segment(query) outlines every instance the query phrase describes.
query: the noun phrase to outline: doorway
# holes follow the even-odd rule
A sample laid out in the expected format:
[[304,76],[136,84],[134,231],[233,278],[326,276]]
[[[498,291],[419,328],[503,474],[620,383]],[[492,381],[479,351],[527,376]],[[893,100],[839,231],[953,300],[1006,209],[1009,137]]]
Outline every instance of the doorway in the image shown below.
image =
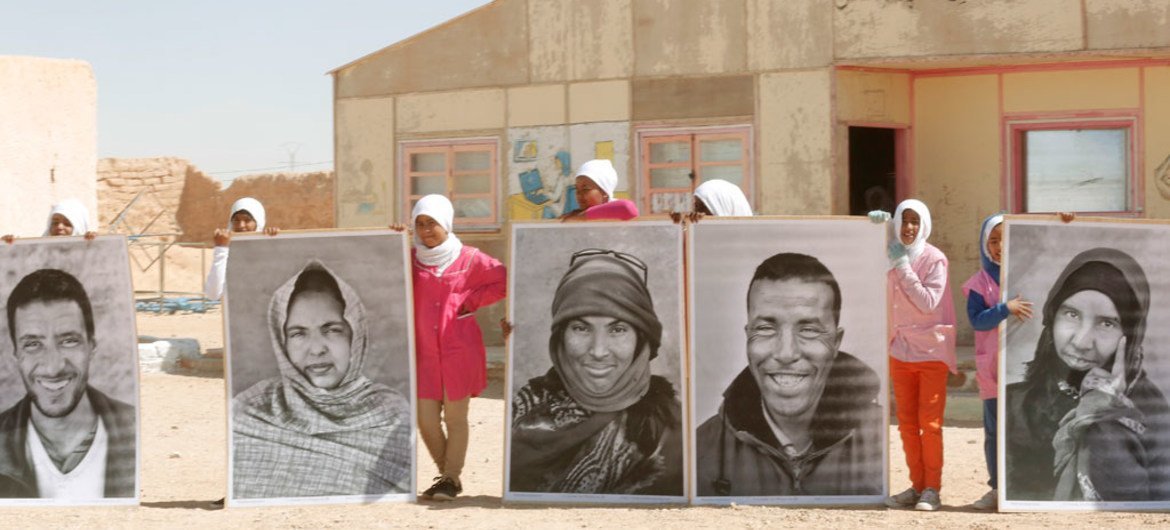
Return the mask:
[[849,159],[849,189],[850,215],[864,215],[871,210],[882,210],[892,213],[900,196],[897,186],[898,182],[898,146],[899,134],[897,129],[873,127],[855,127],[851,126],[848,133]]

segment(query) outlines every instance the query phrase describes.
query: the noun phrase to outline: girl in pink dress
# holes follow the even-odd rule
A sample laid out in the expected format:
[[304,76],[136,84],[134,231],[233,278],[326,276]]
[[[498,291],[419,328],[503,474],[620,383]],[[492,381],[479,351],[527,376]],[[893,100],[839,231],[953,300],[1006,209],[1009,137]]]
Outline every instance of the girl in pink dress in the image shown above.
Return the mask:
[[419,432],[440,473],[433,485],[421,494],[424,499],[451,500],[463,491],[460,478],[469,442],[468,410],[470,398],[479,395],[486,387],[486,354],[481,332],[474,315],[476,310],[501,300],[506,294],[506,269],[499,261],[473,247],[464,245],[452,231],[454,211],[451,201],[440,195],[427,195],[417,202],[412,212],[414,230],[413,279]]

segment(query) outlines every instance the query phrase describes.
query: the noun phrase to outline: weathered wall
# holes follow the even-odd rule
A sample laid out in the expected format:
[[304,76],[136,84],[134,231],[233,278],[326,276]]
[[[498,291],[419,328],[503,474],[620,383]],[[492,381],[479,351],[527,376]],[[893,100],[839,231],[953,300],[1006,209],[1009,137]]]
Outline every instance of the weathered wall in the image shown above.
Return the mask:
[[1082,49],[1084,38],[1081,0],[992,0],[963,2],[930,0],[836,0],[837,9],[834,15],[835,42],[834,47],[838,59],[970,54],[1072,51]]
[[839,69],[836,73],[835,101],[837,119],[844,122],[881,123],[896,125],[910,125],[910,75],[906,73],[864,72]]
[[[175,158],[104,158],[98,161],[97,181],[98,193],[98,219],[103,232],[108,231],[123,234],[147,233],[156,234],[179,233],[181,228],[173,216],[180,203],[189,164],[186,160]],[[120,214],[121,219],[116,226],[111,225]]]
[[829,66],[833,59],[833,14],[835,9],[832,3],[822,0],[746,0],[746,20],[748,64],[749,69],[758,71],[763,70],[812,68]]
[[744,25],[746,8],[744,0],[705,0],[701,2],[672,0],[633,0],[635,76],[652,76],[741,72],[747,69],[747,43]]
[[1071,70],[1067,71],[1010,73],[1003,75],[1004,101],[1004,113],[1030,113],[1087,110],[1132,109],[1139,107],[1139,84],[1140,70],[1136,68],[1111,68],[1096,70]]
[[339,100],[335,102],[336,143],[335,148],[335,166],[337,173],[337,202],[336,211],[338,227],[385,226],[391,222],[392,206],[395,196],[395,188],[389,184],[393,181],[395,155],[394,98],[372,98],[367,99]]
[[96,177],[96,84],[90,64],[82,61],[8,56],[0,56],[0,184],[4,191],[0,195],[0,232],[26,237],[42,235],[46,227],[47,216],[52,204],[66,198],[79,199],[90,211],[90,223],[96,222],[97,196]]
[[756,170],[759,193],[759,214],[825,214],[832,210],[832,163],[831,140],[832,131],[831,74],[827,69],[817,70],[768,74],[759,77],[759,107],[756,117],[758,156]]
[[1144,163],[1146,214],[1150,218],[1170,219],[1170,97],[1165,96],[1170,93],[1170,65],[1161,67],[1148,67],[1144,69],[1145,89],[1145,111],[1144,130],[1145,136]]
[[361,97],[473,87],[492,87],[529,83],[528,66],[529,58],[527,34],[523,29],[527,24],[527,0],[498,0],[430,30],[424,34],[391,46],[361,60],[358,67],[346,68],[337,72],[337,98]]
[[528,38],[531,79],[532,83],[628,77],[633,71],[633,30],[630,0],[528,0]]
[[[102,159],[99,164],[98,189],[98,210],[104,226],[126,208],[126,223],[116,226],[116,232],[129,235],[145,231],[152,234],[178,233],[177,241],[211,243],[214,229],[227,227],[229,206],[238,198],[249,196],[256,198],[266,207],[267,224],[284,230],[334,228],[333,172],[321,172],[251,175],[236,178],[226,190],[219,181],[204,174],[185,160],[176,158],[144,158],[139,159]],[[129,208],[125,207],[141,192],[141,197]]]
[[[914,157],[915,197],[923,200],[931,210],[933,226],[930,242],[940,248],[949,258],[951,288],[957,315],[965,315],[965,300],[961,293],[960,285],[978,269],[978,230],[983,218],[1000,210],[1000,177],[1002,164],[999,127],[998,79],[995,75],[919,78],[915,83]],[[966,343],[971,329],[963,317],[958,320]]]
[[211,243],[214,229],[227,227],[231,203],[243,197],[253,197],[264,205],[266,212],[266,225],[284,230],[305,229],[322,229],[335,227],[334,208],[334,185],[332,172],[250,175],[236,178],[227,189],[222,189],[218,180],[212,180],[193,166],[188,168],[181,201],[175,213],[183,232],[182,241]]
[[1089,49],[1145,48],[1170,46],[1170,3],[1163,0],[1085,0],[1086,22],[1086,33]]

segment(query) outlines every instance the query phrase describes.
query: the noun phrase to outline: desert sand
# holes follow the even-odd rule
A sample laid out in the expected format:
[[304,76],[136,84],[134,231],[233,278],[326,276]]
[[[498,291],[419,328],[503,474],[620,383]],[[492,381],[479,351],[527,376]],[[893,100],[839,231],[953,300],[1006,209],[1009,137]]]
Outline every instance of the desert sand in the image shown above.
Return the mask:
[[[942,512],[932,513],[886,509],[882,507],[827,507],[805,508],[746,506],[710,507],[637,507],[504,504],[501,500],[504,419],[503,382],[494,377],[485,395],[471,402],[472,443],[463,480],[466,493],[453,503],[433,502],[218,509],[211,502],[224,496],[227,472],[225,383],[223,377],[191,376],[150,373],[142,375],[141,507],[18,507],[1,509],[4,528],[91,527],[177,528],[264,527],[303,528],[337,527],[482,528],[583,528],[590,527],[661,528],[684,527],[715,528],[856,528],[917,526],[934,528],[1069,527],[1170,527],[1170,513],[1032,513],[998,514],[975,511],[968,505],[984,493],[986,478],[982,454],[982,430],[974,425],[945,428],[946,454]],[[198,315],[138,315],[139,334],[161,337],[198,337],[204,349],[222,347],[221,312]],[[891,426],[891,491],[899,491],[907,485],[896,428]],[[435,470],[420,442],[418,456],[418,482],[420,489],[429,485]]]

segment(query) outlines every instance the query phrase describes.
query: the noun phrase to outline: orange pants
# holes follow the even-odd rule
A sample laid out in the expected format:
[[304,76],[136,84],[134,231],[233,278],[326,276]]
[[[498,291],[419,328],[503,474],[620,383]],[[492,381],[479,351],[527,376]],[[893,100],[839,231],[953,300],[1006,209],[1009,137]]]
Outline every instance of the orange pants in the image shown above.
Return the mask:
[[890,357],[891,375],[896,404],[896,416],[912,484],[915,490],[921,492],[926,488],[941,489],[943,458],[943,438],[942,427],[946,398],[946,388],[949,370],[946,364],[940,361],[922,362],[905,362]]

